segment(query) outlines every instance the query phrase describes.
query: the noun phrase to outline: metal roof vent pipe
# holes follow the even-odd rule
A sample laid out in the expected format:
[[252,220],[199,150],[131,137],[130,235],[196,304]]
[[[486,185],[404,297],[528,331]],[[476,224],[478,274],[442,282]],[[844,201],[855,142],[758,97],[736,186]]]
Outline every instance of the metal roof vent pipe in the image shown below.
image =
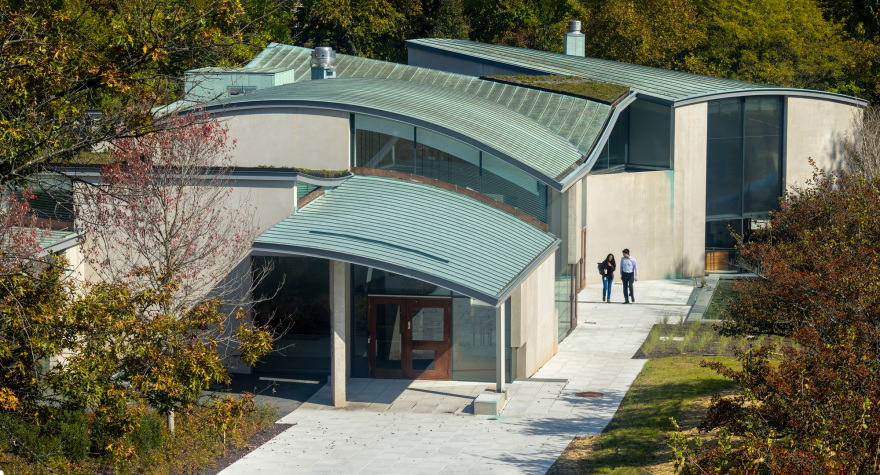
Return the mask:
[[585,35],[580,32],[581,26],[581,21],[575,20],[571,20],[569,23],[569,31],[566,35],[564,42],[564,54],[568,55],[584,57],[585,55]]
[[311,55],[311,80],[335,78],[336,76],[336,68],[333,64],[336,58],[336,54],[332,47],[316,47]]

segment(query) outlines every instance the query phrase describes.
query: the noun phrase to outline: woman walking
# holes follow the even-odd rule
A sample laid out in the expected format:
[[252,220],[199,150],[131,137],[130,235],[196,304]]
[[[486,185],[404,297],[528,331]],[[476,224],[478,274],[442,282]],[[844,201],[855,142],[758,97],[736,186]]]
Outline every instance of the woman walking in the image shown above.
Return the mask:
[[603,302],[610,302],[610,298],[612,285],[614,276],[614,272],[616,268],[616,263],[613,254],[609,254],[605,260],[599,266],[601,275],[602,273],[603,289],[602,298]]

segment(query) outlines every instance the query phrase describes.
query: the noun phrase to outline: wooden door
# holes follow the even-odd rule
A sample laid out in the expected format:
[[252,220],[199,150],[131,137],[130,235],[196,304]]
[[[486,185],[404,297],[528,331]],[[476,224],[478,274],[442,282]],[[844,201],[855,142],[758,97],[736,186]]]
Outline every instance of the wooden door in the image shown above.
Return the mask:
[[372,377],[381,378],[421,379],[447,380],[451,378],[451,299],[383,297],[369,297],[369,318],[370,334],[368,343],[370,373]]

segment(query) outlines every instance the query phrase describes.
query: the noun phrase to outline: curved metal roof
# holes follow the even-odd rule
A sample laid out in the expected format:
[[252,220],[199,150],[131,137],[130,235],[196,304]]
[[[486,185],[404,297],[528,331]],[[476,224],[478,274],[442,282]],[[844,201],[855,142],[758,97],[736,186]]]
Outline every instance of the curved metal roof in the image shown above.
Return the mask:
[[332,259],[368,266],[416,278],[460,293],[493,305],[501,303],[532,270],[559,247],[559,239],[505,212],[463,195],[428,185],[390,178],[370,176],[354,176],[262,234],[253,245],[253,250],[262,253],[300,255]]
[[865,106],[867,101],[839,94],[790,88],[783,88],[761,84],[694,74],[594,58],[582,57],[516,47],[488,44],[462,40],[435,38],[407,40],[408,47],[500,65],[530,74],[573,75],[596,81],[627,86],[643,94],[679,105],[713,99],[719,96],[741,92],[768,89],[768,94],[795,95],[804,95],[822,99],[833,100]]
[[222,99],[205,108],[210,111],[273,107],[307,107],[340,110],[377,116],[408,123],[440,132],[498,157],[525,171],[556,189],[560,189],[559,179],[577,162],[583,158],[583,154],[577,147],[554,131],[511,109],[476,95],[450,88],[403,80],[362,78],[338,78],[315,81],[306,81],[259,90],[249,94]]
[[[483,80],[470,76],[342,54],[337,54],[335,65],[337,78],[382,78],[424,83],[460,90],[479,96],[527,116],[573,143],[583,154],[587,154],[595,142],[610,112],[610,105],[581,98]],[[240,71],[247,72],[268,70],[277,71],[293,70],[294,82],[311,81],[310,68],[311,49],[295,46],[272,43]]]

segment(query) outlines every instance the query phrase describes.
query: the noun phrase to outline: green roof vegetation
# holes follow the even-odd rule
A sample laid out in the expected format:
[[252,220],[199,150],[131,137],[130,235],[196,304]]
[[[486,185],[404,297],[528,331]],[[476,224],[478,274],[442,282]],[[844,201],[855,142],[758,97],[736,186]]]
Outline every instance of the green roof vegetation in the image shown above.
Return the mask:
[[576,76],[538,75],[499,75],[480,77],[483,79],[542,90],[552,92],[557,92],[611,104],[629,92],[629,87],[614,84],[592,81]]
[[321,170],[293,167],[266,165],[261,165],[257,168],[267,168],[280,169],[288,171],[291,171],[318,178],[339,178],[349,176],[352,173],[348,170],[333,170],[319,169]]

